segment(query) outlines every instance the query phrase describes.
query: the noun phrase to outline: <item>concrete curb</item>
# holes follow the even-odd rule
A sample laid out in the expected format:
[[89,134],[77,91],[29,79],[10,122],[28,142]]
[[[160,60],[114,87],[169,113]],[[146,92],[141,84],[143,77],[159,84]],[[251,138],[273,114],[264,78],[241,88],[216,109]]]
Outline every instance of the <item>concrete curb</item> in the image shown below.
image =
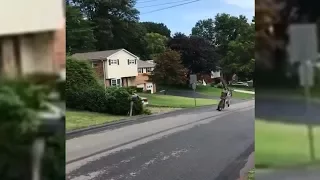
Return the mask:
[[205,105],[207,106],[202,106],[191,108],[186,108],[172,111],[161,113],[154,114],[150,115],[141,115],[118,120],[117,122],[107,123],[106,123],[99,125],[90,126],[86,128],[77,129],[75,130],[71,130],[66,132],[67,139],[72,136],[76,136],[83,133],[94,130],[101,129],[114,126],[123,125],[131,122],[136,121],[138,122],[148,118],[157,117],[155,116],[174,114],[180,112],[187,111],[212,107],[214,105]]

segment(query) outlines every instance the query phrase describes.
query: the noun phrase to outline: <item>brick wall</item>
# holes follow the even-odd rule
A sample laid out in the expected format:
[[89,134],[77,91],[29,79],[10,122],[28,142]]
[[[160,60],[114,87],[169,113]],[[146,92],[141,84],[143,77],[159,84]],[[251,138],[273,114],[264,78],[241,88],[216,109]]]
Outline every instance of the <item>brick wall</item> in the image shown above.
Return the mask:
[[149,78],[148,74],[142,73],[144,74],[138,74],[138,76],[136,78],[135,83],[136,85],[141,84],[147,83],[146,82],[150,79]]
[[65,68],[66,54],[66,37],[65,39],[66,34],[65,19],[63,19],[61,23],[61,27],[55,32],[53,42],[49,42],[52,43],[53,43],[53,61],[55,62],[56,68],[61,69],[59,68],[63,69]]
[[94,61],[97,65],[98,66],[94,67],[93,68],[96,73],[98,77],[98,78],[102,78],[103,79],[104,78],[103,69],[103,62],[101,61]]

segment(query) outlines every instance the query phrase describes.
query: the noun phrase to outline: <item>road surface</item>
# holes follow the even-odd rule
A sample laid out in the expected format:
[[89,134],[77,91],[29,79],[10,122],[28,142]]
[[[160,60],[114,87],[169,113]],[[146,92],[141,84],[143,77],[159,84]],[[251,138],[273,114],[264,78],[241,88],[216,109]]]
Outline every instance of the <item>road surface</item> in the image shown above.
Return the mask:
[[273,98],[266,98],[257,96],[255,100],[256,100],[255,109],[255,114],[256,118],[259,118],[272,121],[281,121],[285,123],[305,124],[309,124],[320,125],[320,118],[319,120],[320,113],[319,109],[320,109],[320,102],[310,102],[309,106],[306,106],[306,104],[303,100],[298,100],[286,98],[279,99]]
[[187,113],[158,119],[105,130],[67,140],[66,145],[66,159],[67,163],[66,170],[68,180],[180,180],[235,180],[247,157],[253,151],[254,131],[254,101],[250,101],[236,104],[221,112],[215,111],[215,107],[197,112]]

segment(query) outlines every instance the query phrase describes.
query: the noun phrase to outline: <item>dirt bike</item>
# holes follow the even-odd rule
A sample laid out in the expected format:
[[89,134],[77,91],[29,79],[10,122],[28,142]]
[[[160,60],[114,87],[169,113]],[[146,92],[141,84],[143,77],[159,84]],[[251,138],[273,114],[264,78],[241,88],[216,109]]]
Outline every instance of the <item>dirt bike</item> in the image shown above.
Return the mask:
[[217,110],[220,111],[224,109],[227,104],[228,108],[230,105],[230,104],[227,100],[227,93],[223,92],[222,91],[220,98],[220,100],[218,104]]

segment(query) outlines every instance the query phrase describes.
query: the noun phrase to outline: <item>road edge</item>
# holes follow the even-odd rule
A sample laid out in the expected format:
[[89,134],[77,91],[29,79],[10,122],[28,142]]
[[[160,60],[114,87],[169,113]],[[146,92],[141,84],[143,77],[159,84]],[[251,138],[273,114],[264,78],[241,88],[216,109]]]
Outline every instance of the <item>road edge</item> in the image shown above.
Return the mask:
[[177,113],[181,113],[185,111],[195,110],[198,109],[210,108],[214,105],[204,105],[206,106],[202,106],[190,108],[186,108],[170,111],[168,112],[158,113],[150,115],[140,115],[126,118],[118,120],[119,121],[108,123],[104,123],[99,125],[95,125],[84,128],[82,128],[74,130],[66,131],[66,139],[68,139],[81,136],[81,134],[91,131],[99,129],[121,125],[124,125],[134,121],[137,122],[141,121],[145,119],[163,115],[168,115],[172,114],[173,115]]

